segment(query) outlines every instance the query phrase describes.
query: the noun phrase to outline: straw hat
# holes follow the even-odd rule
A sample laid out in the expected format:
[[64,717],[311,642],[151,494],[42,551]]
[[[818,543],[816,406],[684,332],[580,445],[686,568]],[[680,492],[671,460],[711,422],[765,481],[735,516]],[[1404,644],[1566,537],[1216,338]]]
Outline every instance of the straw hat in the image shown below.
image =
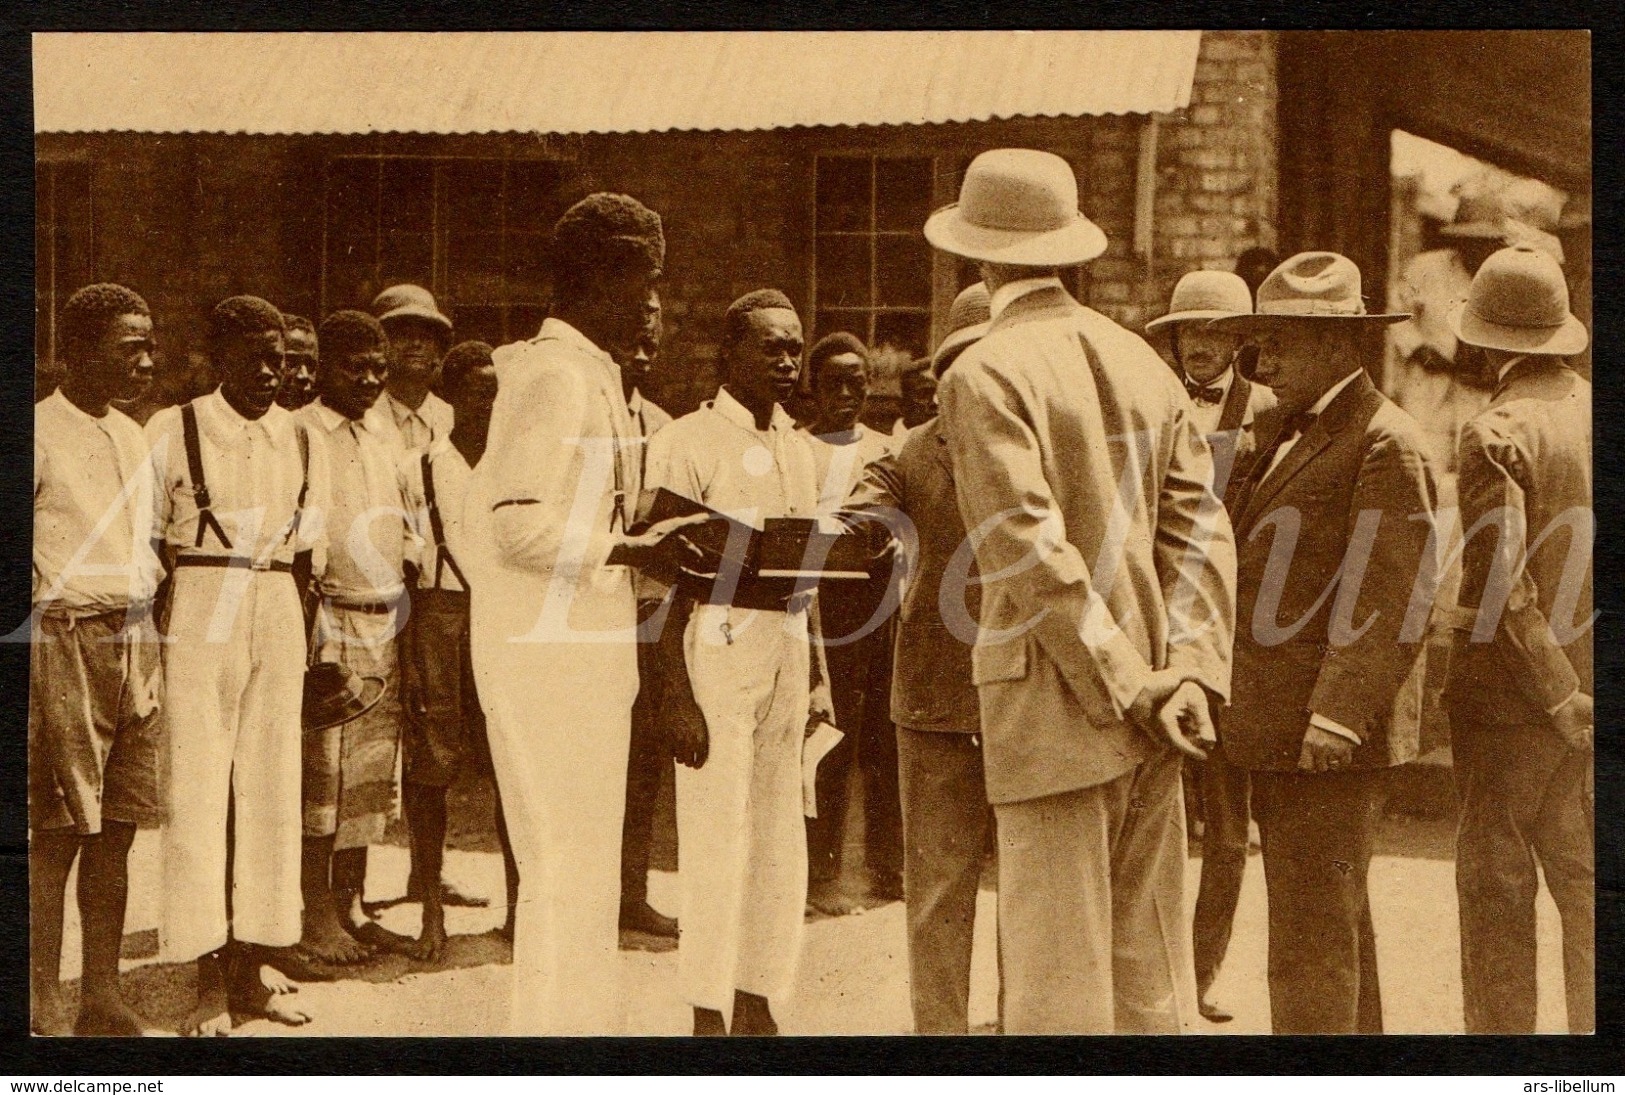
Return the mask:
[[951,306],[948,317],[949,332],[935,350],[930,360],[932,370],[939,378],[961,352],[986,334],[991,321],[990,294],[984,282],[977,282],[958,293]]
[[1268,276],[1258,289],[1256,312],[1227,316],[1210,321],[1216,329],[1250,329],[1287,321],[1393,323],[1409,318],[1409,313],[1368,314],[1361,293],[1360,269],[1349,259],[1333,252],[1304,252],[1287,259]]
[[1560,267],[1550,255],[1530,246],[1516,246],[1497,251],[1486,260],[1473,280],[1466,301],[1451,313],[1451,328],[1458,338],[1469,345],[1508,352],[1565,356],[1582,352],[1590,341],[1583,323],[1570,313],[1568,288]]
[[979,154],[968,167],[960,192],[960,200],[932,214],[923,228],[927,240],[936,248],[968,259],[1020,266],[1056,267],[1082,264],[1102,254],[1108,248],[1105,234],[1079,211],[1077,182],[1069,163],[1055,154],[1029,149],[997,149]]
[[1252,295],[1243,279],[1234,273],[1224,271],[1199,270],[1186,273],[1176,284],[1170,300],[1169,313],[1148,323],[1145,330],[1149,333],[1183,322],[1251,314],[1253,310]]
[[440,312],[432,295],[428,290],[414,284],[399,284],[385,289],[376,296],[371,307],[372,314],[383,324],[395,319],[412,318],[422,319],[443,327],[448,334],[452,331],[453,325],[450,319]]

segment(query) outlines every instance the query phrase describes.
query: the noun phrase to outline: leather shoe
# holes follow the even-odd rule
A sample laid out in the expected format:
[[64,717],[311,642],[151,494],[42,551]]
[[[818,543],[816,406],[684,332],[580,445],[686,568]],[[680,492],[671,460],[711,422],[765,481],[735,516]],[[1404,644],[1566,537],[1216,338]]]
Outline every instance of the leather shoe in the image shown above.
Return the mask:
[[619,929],[639,932],[658,937],[676,939],[678,935],[678,920],[660,913],[651,907],[646,901],[632,906],[623,906],[619,913]]
[[1198,1012],[1205,1020],[1215,1023],[1226,1023],[1232,1021],[1234,1017],[1232,1013],[1219,1004],[1208,994],[1204,992],[1199,995],[1198,1004]]

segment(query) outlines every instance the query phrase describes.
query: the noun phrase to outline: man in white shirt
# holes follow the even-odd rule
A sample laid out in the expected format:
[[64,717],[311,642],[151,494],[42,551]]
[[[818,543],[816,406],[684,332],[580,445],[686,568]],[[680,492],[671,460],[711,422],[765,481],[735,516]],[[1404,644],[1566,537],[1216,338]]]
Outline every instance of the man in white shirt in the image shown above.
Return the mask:
[[[469,646],[469,580],[460,560],[468,556],[462,516],[470,478],[484,453],[497,382],[489,344],[468,341],[449,350],[443,365],[443,387],[458,412],[450,436],[422,454],[412,453],[404,467],[416,533],[423,546],[411,597],[411,614],[402,637],[402,705],[404,713],[402,760],[403,809],[411,833],[411,867],[407,891],[423,903],[420,937],[407,954],[420,961],[439,962],[446,942],[441,874],[447,825],[447,788],[465,767],[489,756],[485,720],[478,701]],[[505,866],[507,914],[504,930],[511,940],[518,880],[499,794],[495,803],[496,828]]]
[[368,845],[380,842],[396,806],[395,771],[401,731],[397,639],[403,624],[406,564],[417,562],[417,541],[407,523],[407,501],[396,453],[378,433],[377,419],[369,415],[388,375],[385,334],[377,320],[360,311],[338,311],[325,319],[318,334],[324,352],[317,377],[318,399],[296,413],[310,435],[325,447],[331,479],[328,562],[317,583],[320,598],[315,637],[317,660],[338,661],[362,676],[385,681],[383,698],[364,715],[340,725],[304,734],[304,866],[305,924],[301,947],[318,959],[342,963],[360,960],[370,946],[401,948],[406,941],[385,931],[362,910]]
[[[806,892],[806,846],[802,815],[801,750],[812,707],[808,609],[812,593],[798,590],[795,580],[762,578],[744,574],[731,594],[694,607],[680,636],[687,670],[703,719],[674,725],[680,884],[679,982],[693,1009],[695,1035],[777,1034],[771,1008],[787,999],[798,963]],[[776,290],[759,290],[734,301],[726,315],[721,354],[727,380],[712,402],[661,430],[649,442],[647,485],[668,490],[760,530],[764,519],[817,514],[819,491],[812,440],[797,431],[781,404],[793,395],[803,346],[800,321],[787,298]],[[817,717],[829,718],[828,701],[821,689]]]
[[454,421],[453,407],[433,391],[439,380],[443,357],[451,343],[453,324],[439,309],[431,292],[417,285],[403,284],[384,289],[374,300],[370,310],[388,335],[388,377],[385,391],[370,412],[375,421],[368,424],[399,453],[427,451],[433,443],[447,439]]
[[218,303],[209,318],[210,356],[223,381],[217,391],[155,415],[146,428],[157,478],[152,535],[174,559],[165,648],[165,713],[169,736],[169,820],[164,832],[163,944],[172,960],[198,960],[198,1003],[184,1031],[205,1036],[228,1033],[232,1014],[303,1023],[307,1018],[284,997],[271,995],[259,981],[260,948],[286,948],[300,939],[300,756],[302,689],[307,650],[304,619],[293,575],[295,555],[309,551],[316,574],[326,565],[321,516],[329,498],[324,450],[304,437],[292,414],[273,404],[284,366],[283,320],[274,307],[259,298],[239,296]]
[[512,1031],[517,1034],[615,1034],[622,1026],[618,948],[619,864],[631,708],[638,688],[633,574],[673,526],[665,523],[639,536],[626,531],[639,495],[641,472],[616,356],[630,356],[659,300],[655,288],[665,257],[659,216],[628,196],[600,192],[567,209],[554,229],[554,292],[550,315],[535,338],[494,352],[499,383],[486,452],[470,483],[464,514],[471,551],[472,653],[496,771],[520,877],[519,911],[515,926]]
[[[150,608],[162,568],[149,542],[153,484],[141,428],[110,405],[112,399],[135,399],[152,380],[152,321],[146,304],[136,293],[118,284],[97,284],[76,291],[63,308],[60,325],[65,373],[60,388],[34,408],[34,529],[29,741],[31,1027],[36,1034],[140,1035],[144,1025],[118,993],[119,953],[126,908],[128,854],[137,826],[161,822],[160,781],[162,672]],[[83,966],[81,1002],[77,1020],[70,1023],[59,987],[66,881],[76,858]]]

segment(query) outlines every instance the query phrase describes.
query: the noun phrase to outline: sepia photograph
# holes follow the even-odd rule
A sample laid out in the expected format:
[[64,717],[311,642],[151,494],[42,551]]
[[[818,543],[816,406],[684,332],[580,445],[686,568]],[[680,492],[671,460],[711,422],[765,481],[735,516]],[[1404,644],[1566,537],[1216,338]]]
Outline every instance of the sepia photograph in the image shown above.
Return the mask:
[[1583,1034],[1595,1033],[1591,35],[1586,30],[1194,30],[45,32],[32,35],[35,267],[31,612],[5,626],[27,649],[28,1011],[35,1037]]

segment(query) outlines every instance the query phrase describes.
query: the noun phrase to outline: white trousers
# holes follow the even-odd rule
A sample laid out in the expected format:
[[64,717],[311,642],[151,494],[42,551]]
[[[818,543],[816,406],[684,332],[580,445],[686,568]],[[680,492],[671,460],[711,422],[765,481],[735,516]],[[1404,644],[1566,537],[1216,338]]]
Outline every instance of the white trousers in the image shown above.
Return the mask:
[[229,931],[237,940],[271,946],[290,946],[300,938],[301,772],[301,705],[306,653],[303,616],[292,579],[287,573],[186,567],[176,570],[165,660],[169,817],[163,832],[163,939],[165,954],[175,961],[190,961],[227,942],[227,805],[235,812]]
[[[510,1031],[514,1035],[615,1035],[624,1027],[618,942],[621,840],[632,705],[637,689],[636,644],[630,639],[636,612],[629,579],[624,584],[625,642],[512,641],[531,633],[541,604],[530,587],[488,581],[484,595],[476,582],[471,649],[499,790],[519,875]],[[603,615],[620,619],[623,610],[618,596],[599,600]]]
[[678,765],[675,782],[681,900],[679,954],[679,985],[689,1004],[730,1014],[735,989],[767,997],[776,1008],[790,994],[799,960],[807,884],[807,851],[802,806],[801,750],[808,712],[809,658],[806,616],[701,605],[691,619],[685,637],[685,654],[695,695],[709,731],[709,755],[700,770]]

